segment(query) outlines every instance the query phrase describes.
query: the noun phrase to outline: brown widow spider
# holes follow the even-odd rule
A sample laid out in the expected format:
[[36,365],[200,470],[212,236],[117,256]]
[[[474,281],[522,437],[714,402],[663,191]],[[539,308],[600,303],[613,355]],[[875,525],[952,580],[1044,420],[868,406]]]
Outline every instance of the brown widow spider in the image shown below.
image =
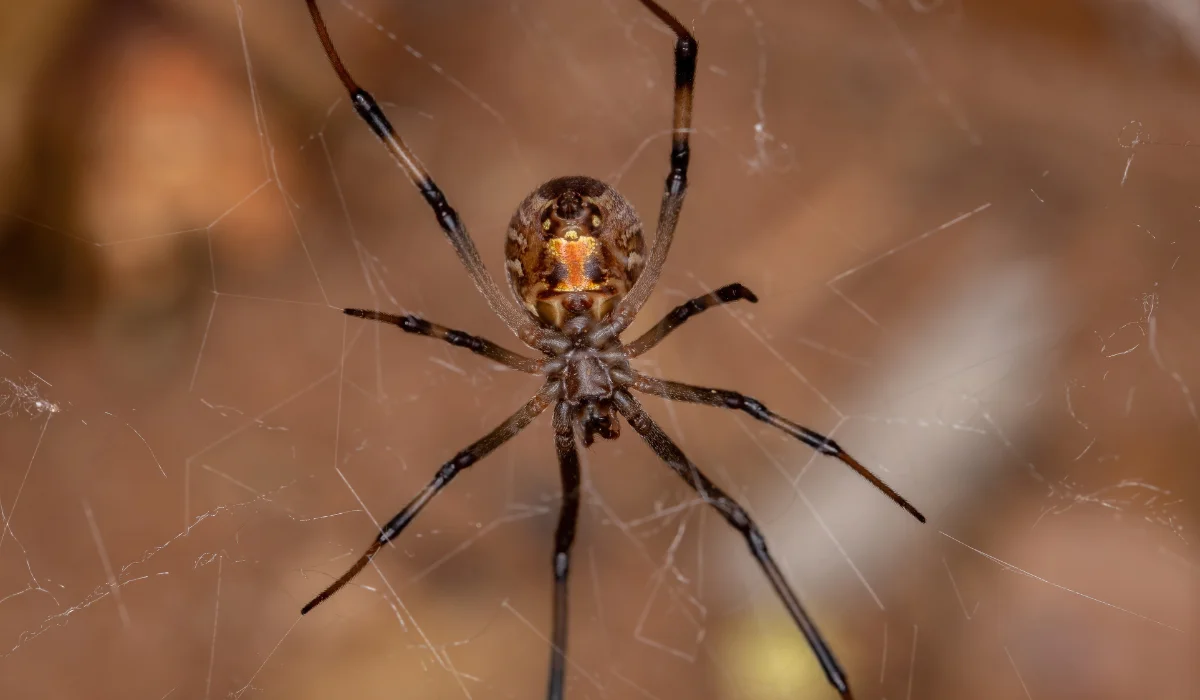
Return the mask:
[[561,177],[542,184],[520,204],[507,229],[506,264],[510,286],[523,309],[501,294],[458,215],[410,149],[396,133],[376,101],[351,78],[333,46],[315,0],[306,0],[314,25],[335,73],[348,91],[354,107],[429,204],[463,265],[489,306],[524,343],[545,356],[529,359],[484,339],[413,316],[345,308],[346,314],[396,325],[404,331],[443,340],[518,371],[547,377],[538,393],[500,425],[444,463],[429,484],[386,524],[355,565],[301,609],[305,614],[338,591],[369,563],[382,546],[393,540],[452,479],[521,431],[551,405],[563,499],[556,530],[553,563],[554,591],[548,699],[563,698],[567,623],[567,582],[579,508],[580,476],[577,440],[590,447],[596,437],[617,439],[622,415],[654,452],[745,538],[752,553],[818,659],[830,683],[847,699],[852,698],[846,676],[770,554],[760,531],[743,508],[699,470],[633,398],[631,389],[672,400],[741,410],[849,466],[920,521],[926,521],[920,512],[829,438],[790,421],[741,393],[652,378],[633,370],[628,361],[650,350],[689,318],[713,306],[740,300],[758,302],[755,294],[740,284],[731,284],[680,305],[643,335],[627,345],[619,339],[650,295],[663,269],[685,196],[697,41],[678,19],[653,0],[638,0],[676,34],[673,133],[670,162],[654,243],[646,260],[640,222],[630,204],[610,186],[589,177]]

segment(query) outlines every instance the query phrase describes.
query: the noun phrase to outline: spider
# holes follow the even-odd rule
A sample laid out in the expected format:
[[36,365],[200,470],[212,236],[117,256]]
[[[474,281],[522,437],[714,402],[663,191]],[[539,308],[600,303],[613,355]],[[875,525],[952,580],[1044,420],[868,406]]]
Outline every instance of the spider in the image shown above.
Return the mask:
[[731,284],[677,306],[655,326],[628,344],[619,339],[651,294],[664,266],[686,194],[693,96],[698,42],[677,18],[653,0],[638,1],[675,34],[673,123],[669,167],[653,246],[646,258],[640,221],[630,204],[612,187],[588,176],[559,177],[542,184],[519,205],[507,229],[505,269],[517,303],[501,294],[458,215],[371,95],[353,80],[334,47],[315,0],[306,0],[315,28],[330,63],[357,111],[427,202],[459,258],[490,308],[522,342],[543,355],[533,360],[490,341],[413,316],[350,308],[344,314],[395,325],[406,332],[443,340],[515,370],[545,377],[541,390],[496,428],[453,456],[401,511],[386,523],[358,561],[302,609],[306,614],[346,585],[457,476],[517,434],[550,407],[562,488],[562,502],[554,538],[552,636],[547,698],[563,698],[568,616],[568,579],[580,501],[580,469],[577,444],[619,437],[621,416],[663,461],[744,537],[751,552],[812,649],[828,679],[845,700],[853,698],[846,675],[770,554],[762,533],[743,508],[693,464],[631,394],[631,389],[666,399],[740,410],[794,437],[820,453],[839,459],[923,523],[923,514],[829,438],[778,415],[753,398],[734,391],[702,387],[649,377],[633,369],[628,361],[647,352],[692,317],[712,307],[741,300],[756,303],[758,298],[742,284]]

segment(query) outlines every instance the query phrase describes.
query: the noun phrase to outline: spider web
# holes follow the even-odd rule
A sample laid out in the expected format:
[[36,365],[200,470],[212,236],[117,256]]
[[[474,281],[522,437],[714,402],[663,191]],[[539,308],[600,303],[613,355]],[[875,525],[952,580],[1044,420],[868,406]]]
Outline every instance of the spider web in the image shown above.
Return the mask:
[[[1195,698],[1196,626],[1200,339],[1195,322],[1200,225],[1197,70],[1200,20],[1187,2],[1076,2],[1060,15],[1035,2],[683,0],[667,4],[701,39],[690,195],[665,275],[634,333],[686,299],[738,280],[762,299],[708,311],[638,363],[650,374],[742,391],[838,441],[930,516],[921,526],[847,470],[740,414],[646,399],[651,412],[701,467],[746,505],[863,698]],[[444,344],[342,316],[343,305],[413,313],[517,347],[463,274],[426,208],[345,102],[299,2],[147,2],[48,4],[22,17],[29,34],[13,44],[0,199],[0,694],[4,697],[541,697],[549,655],[550,557],[560,490],[546,417],[457,480],[345,590],[303,619],[298,609],[359,556],[375,532],[454,452],[493,427],[536,390],[536,381]],[[501,270],[503,227],[526,192],[555,175],[588,173],[613,183],[653,222],[667,164],[672,39],[636,2],[413,3],[323,2],[334,42],[463,215],[493,273]],[[836,697],[742,543],[628,431],[584,453],[585,491],[572,572],[568,695],[573,698],[759,698]]]

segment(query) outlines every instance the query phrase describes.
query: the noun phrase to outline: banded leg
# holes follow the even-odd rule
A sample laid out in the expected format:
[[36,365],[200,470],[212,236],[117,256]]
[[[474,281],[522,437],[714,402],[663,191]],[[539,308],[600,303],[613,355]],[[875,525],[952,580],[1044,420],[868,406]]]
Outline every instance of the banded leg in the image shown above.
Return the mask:
[[777,595],[805,637],[830,682],[841,694],[844,700],[853,700],[845,673],[840,667],[833,653],[808,615],[768,550],[764,537],[742,506],[717,486],[692,463],[679,448],[628,393],[618,391],[613,400],[620,412],[660,458],[685,481],[736,530],[743,535],[751,552],[769,580]]
[[570,562],[570,553],[575,537],[578,517],[581,481],[579,459],[567,403],[560,402],[556,409],[554,419],[555,442],[560,468],[563,499],[555,535],[555,548],[553,561],[554,581],[554,597],[552,617],[552,644],[547,696],[549,700],[563,700],[568,623],[568,578]]
[[791,421],[766,408],[763,404],[755,399],[733,391],[700,387],[678,382],[657,379],[636,373],[631,387],[640,391],[672,400],[740,410],[798,439],[822,454],[834,457],[851,468],[922,523],[926,522],[925,517],[915,507],[838,445],[834,440]]
[[733,302],[739,300],[746,300],[752,303],[757,303],[758,299],[754,293],[739,283],[733,283],[705,295],[694,298],[676,307],[654,327],[632,342],[626,345],[626,355],[631,358],[640,356],[655,346],[667,336],[690,318],[714,306]]
[[305,614],[340,590],[368,564],[379,549],[400,534],[404,529],[434,497],[459,473],[474,464],[520,432],[551,404],[559,390],[558,382],[548,382],[536,395],[496,428],[457,454],[441,467],[427,486],[384,526],[365,552],[345,573],[302,608],[301,614]]
[[540,364],[537,360],[520,355],[483,338],[460,331],[447,328],[412,315],[397,315],[371,310],[348,308],[343,310],[346,315],[395,325],[406,332],[430,337],[445,341],[455,346],[465,348],[474,353],[515,370],[533,374],[540,374]]
[[397,164],[411,180],[433,211],[440,225],[472,280],[491,308],[522,341],[538,349],[557,342],[565,347],[566,340],[539,327],[507,297],[502,294],[484,265],[473,241],[457,213],[448,203],[443,193],[411,150],[394,129],[375,99],[355,82],[343,64],[330,38],[325,24],[315,0],[306,0],[313,23],[328,58],[340,81],[348,92],[355,110],[385,146]]
[[674,51],[674,98],[670,165],[659,215],[655,240],[644,269],[628,293],[615,308],[610,322],[599,327],[591,333],[590,340],[595,347],[602,345],[628,327],[651,294],[661,273],[677,226],[687,187],[687,173],[690,156],[689,135],[691,128],[693,99],[698,49],[698,41],[677,18],[653,0],[640,0],[644,6],[675,33],[677,38]]

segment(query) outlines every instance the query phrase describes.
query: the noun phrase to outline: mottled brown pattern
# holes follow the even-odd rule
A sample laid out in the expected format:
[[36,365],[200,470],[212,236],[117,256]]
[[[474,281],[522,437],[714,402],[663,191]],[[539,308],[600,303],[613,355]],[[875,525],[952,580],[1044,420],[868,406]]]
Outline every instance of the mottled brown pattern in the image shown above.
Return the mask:
[[[1196,237],[1200,149],[1160,144],[1200,141],[1200,21],[1184,27],[1180,0],[992,0],[865,3],[669,1],[705,45],[686,215],[661,282],[629,340],[693,295],[738,279],[764,296],[761,304],[708,309],[639,362],[660,375],[751,389],[769,405],[828,429],[930,510],[931,526],[911,524],[820,464],[713,409],[642,401],[698,465],[764,516],[766,534],[868,700],[1195,699],[1200,436],[1174,372],[1195,397],[1200,376],[1200,237]],[[0,417],[0,698],[416,698],[540,698],[552,629],[548,601],[559,475],[548,414],[457,481],[344,592],[296,625],[297,608],[359,554],[374,521],[423,488],[431,471],[526,398],[527,376],[459,346],[344,315],[325,304],[381,306],[505,341],[505,328],[478,299],[433,216],[353,112],[297,2],[49,0],[0,6],[4,114],[0,127],[0,380],[36,383],[62,413]],[[377,91],[475,231],[486,267],[502,275],[505,219],[538,182],[568,171],[608,178],[653,226],[668,137],[670,62],[655,28],[627,2],[406,3],[372,0],[323,4],[354,76]],[[701,515],[694,495],[626,427],[618,442],[596,441],[581,498],[567,661],[567,699],[835,700],[773,593],[743,569],[743,543]],[[990,306],[1015,295],[1011,323],[1052,312],[1036,338],[1004,337],[962,350]],[[1187,631],[1181,634],[1020,574],[939,534],[939,530],[1054,583]],[[1132,502],[1112,486],[1135,478],[1173,493]],[[111,588],[81,504],[86,499],[120,586]],[[1065,480],[1107,502],[1060,501],[1045,494]],[[1017,264],[1035,266],[1049,287],[1021,275],[1003,287],[986,286]],[[986,213],[916,241],[920,233],[988,201]],[[1150,519],[1169,498],[1183,537]],[[1140,293],[1159,293],[1152,337]],[[871,588],[840,558],[830,538],[836,537]],[[121,592],[131,625],[120,617],[112,590]]]
[[579,176],[555,178],[540,186],[520,204],[510,222],[506,242],[506,269],[512,290],[526,310],[534,317],[560,328],[572,308],[586,308],[597,321],[608,313],[619,299],[624,296],[642,271],[644,245],[639,218],[627,200],[611,187],[593,178]]
[[[679,19],[652,0],[640,2],[675,33],[675,84],[670,165],[650,259],[643,270],[640,223],[630,204],[608,185],[588,177],[555,178],[524,199],[509,225],[506,266],[514,293],[531,315],[525,318],[511,300],[502,299],[461,219],[431,177],[419,165],[374,98],[353,80],[337,56],[315,0],[308,0],[309,11],[328,57],[358,112],[421,193],[490,307],[527,345],[547,355],[542,361],[514,354],[490,342],[418,319],[362,309],[344,309],[349,315],[392,323],[412,332],[438,337],[513,368],[546,377],[542,390],[506,421],[444,463],[424,489],[384,525],[363,556],[300,610],[304,615],[339,591],[365,568],[382,546],[395,539],[454,477],[524,430],[535,417],[555,402],[555,431],[564,499],[555,535],[553,625],[547,699],[564,700],[567,633],[567,580],[577,524],[580,477],[576,441],[589,448],[597,435],[607,440],[619,438],[622,415],[650,448],[740,535],[813,652],[827,679],[844,700],[853,700],[846,674],[768,550],[764,536],[744,508],[700,471],[628,393],[637,390],[671,400],[741,410],[853,468],[923,524],[926,517],[828,437],[781,417],[755,399],[736,392],[674,382],[659,383],[633,369],[620,338],[652,291],[663,268],[686,194],[692,98],[698,43]],[[708,294],[694,299],[634,343],[648,350],[689,317],[714,304]],[[748,291],[715,297],[717,303],[756,298]],[[744,289],[736,283],[726,290]]]

